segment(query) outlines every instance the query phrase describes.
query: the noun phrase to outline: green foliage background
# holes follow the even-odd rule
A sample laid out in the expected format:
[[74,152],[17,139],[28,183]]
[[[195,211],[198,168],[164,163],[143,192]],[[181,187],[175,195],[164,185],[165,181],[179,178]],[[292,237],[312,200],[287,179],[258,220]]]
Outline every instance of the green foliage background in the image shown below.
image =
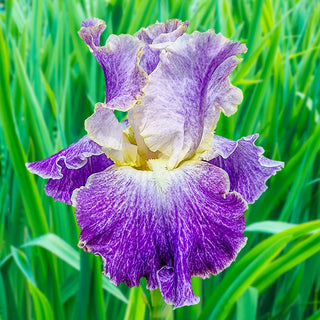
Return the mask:
[[230,38],[246,43],[248,50],[243,61],[232,76],[232,82],[243,89],[244,99],[236,115],[219,120],[217,132],[226,137],[235,139],[257,132],[261,134],[257,143],[265,148],[267,157],[286,162],[285,168],[269,181],[269,190],[246,212],[248,244],[231,267],[218,276],[205,280],[193,279],[194,290],[201,298],[200,304],[175,310],[162,310],[168,319],[310,319],[320,319],[320,220],[320,153],[320,2],[315,0],[247,0],[206,0],[98,1],[90,0],[12,1],[0,2],[0,144],[1,148],[0,169],[0,319],[143,319],[156,318],[155,308],[148,309],[153,300],[142,282],[141,288],[128,289],[124,284],[116,288],[102,275],[100,258],[77,250],[78,228],[71,207],[55,202],[44,194],[44,181],[33,176],[26,171],[24,162],[42,159],[76,141],[85,134],[83,122],[93,112],[94,102],[103,101],[104,83],[102,71],[77,33],[82,20],[93,16],[104,19],[108,26],[104,39],[111,33],[133,33],[143,26],[170,18],[178,18],[191,21],[187,32],[212,28]]

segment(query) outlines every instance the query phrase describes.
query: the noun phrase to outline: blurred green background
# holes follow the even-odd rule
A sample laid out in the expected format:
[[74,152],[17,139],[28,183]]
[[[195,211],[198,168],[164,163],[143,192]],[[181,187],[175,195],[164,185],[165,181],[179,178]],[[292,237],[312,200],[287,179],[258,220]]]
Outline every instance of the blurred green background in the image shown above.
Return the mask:
[[228,118],[222,117],[218,124],[217,133],[232,139],[259,132],[260,137],[257,143],[265,148],[267,157],[285,162],[285,168],[268,182],[269,190],[246,212],[248,245],[242,251],[234,264],[219,275],[206,280],[193,279],[194,292],[202,298],[200,304],[167,312],[167,319],[233,319],[237,320],[270,319],[320,319],[320,220],[320,122],[320,2],[315,0],[264,0],[220,0],[175,0],[132,1],[126,0],[100,1],[89,0],[0,1],[0,145],[1,149],[0,168],[1,175],[0,190],[0,319],[154,319],[153,308],[149,309],[150,296],[143,282],[140,288],[128,289],[124,284],[117,288],[101,275],[101,258],[80,251],[77,247],[79,230],[71,207],[54,201],[42,191],[46,182],[26,172],[25,162],[43,159],[76,141],[85,134],[83,122],[93,111],[95,103],[104,99],[104,82],[102,70],[77,33],[83,19],[97,16],[107,22],[108,27],[103,36],[103,42],[109,34],[132,33],[154,22],[175,18],[191,21],[187,32],[212,28],[230,38],[247,44],[248,52],[232,76],[232,82],[243,90],[244,100],[235,116]]

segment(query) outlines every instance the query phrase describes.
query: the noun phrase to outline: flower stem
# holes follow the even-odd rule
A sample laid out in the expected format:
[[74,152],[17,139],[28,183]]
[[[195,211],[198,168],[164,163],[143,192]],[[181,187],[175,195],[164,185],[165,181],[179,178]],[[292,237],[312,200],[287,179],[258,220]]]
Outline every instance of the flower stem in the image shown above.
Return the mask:
[[152,304],[150,312],[150,319],[155,320],[173,320],[172,306],[166,304],[163,299],[159,289],[158,289],[151,291],[151,302]]

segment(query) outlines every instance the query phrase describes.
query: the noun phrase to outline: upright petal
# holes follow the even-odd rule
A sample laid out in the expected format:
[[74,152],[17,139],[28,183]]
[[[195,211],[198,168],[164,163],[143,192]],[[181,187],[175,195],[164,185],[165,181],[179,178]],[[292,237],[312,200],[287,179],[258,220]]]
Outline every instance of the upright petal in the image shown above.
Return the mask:
[[142,28],[134,35],[146,44],[144,48],[143,54],[140,62],[140,66],[149,74],[154,71],[159,62],[160,58],[160,51],[173,42],[184,33],[188,25],[188,22],[183,22],[177,19],[172,19],[164,23],[160,23],[152,24],[146,28]]
[[189,162],[174,170],[168,171],[160,160],[153,160],[150,166],[155,171],[143,171],[124,166],[120,167],[112,166],[103,172],[92,175],[85,186],[75,191],[71,200],[76,209],[76,217],[81,229],[79,246],[102,257],[106,274],[115,285],[124,282],[129,286],[138,286],[140,277],[146,277],[149,289],[155,289],[159,287],[166,302],[179,307],[197,303],[200,299],[194,296],[191,286],[191,276],[209,277],[211,273],[217,274],[231,264],[247,240],[242,235],[245,227],[244,211],[248,207],[241,196],[234,192],[229,192],[229,183],[227,175],[223,170],[205,162]]
[[221,111],[229,116],[236,111],[236,106],[242,101],[242,92],[231,85],[228,77],[240,60],[234,56],[247,50],[245,46],[239,43],[233,43],[225,38],[220,34],[216,34],[211,30],[204,33],[195,32],[191,35],[185,34],[180,37],[172,44],[162,51],[159,64],[155,71],[149,76],[149,84],[145,91],[146,94],[141,105],[137,106],[132,111],[131,117],[137,123],[140,133],[149,149],[154,152],[158,151],[162,153],[162,158],[169,159],[169,168],[175,168],[182,160],[191,158],[198,148],[202,151],[211,146],[212,130],[215,126]]
[[147,83],[147,75],[142,69],[139,64],[143,50],[144,43],[136,37],[129,35],[110,35],[104,47],[99,46],[100,35],[105,28],[105,22],[99,19],[95,18],[86,20],[81,24],[82,27],[79,32],[80,37],[84,40],[99,63],[104,71],[106,90],[106,95],[105,102],[108,108],[125,111],[133,107],[140,99],[143,94],[143,89]]
[[248,203],[254,203],[267,188],[265,184],[267,180],[284,166],[283,162],[271,160],[263,156],[264,151],[262,147],[255,146],[254,143],[258,137],[258,133],[250,136],[244,137],[236,141],[231,140],[215,135],[213,141],[212,147],[213,157],[209,162],[223,169],[228,173],[230,181],[230,190],[239,192]]
[[85,185],[88,177],[93,173],[102,171],[114,163],[109,159],[108,159],[98,145],[86,136],[85,135],[82,139],[48,158],[43,160],[26,164],[28,170],[31,172],[49,180],[45,188],[46,195],[52,196],[56,200],[70,204],[71,204],[71,197],[72,193],[75,189]]

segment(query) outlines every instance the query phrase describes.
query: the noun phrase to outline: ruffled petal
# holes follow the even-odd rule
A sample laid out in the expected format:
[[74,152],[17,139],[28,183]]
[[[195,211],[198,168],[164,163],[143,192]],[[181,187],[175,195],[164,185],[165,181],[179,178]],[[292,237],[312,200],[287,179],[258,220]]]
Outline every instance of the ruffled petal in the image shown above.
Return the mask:
[[85,185],[88,177],[93,173],[102,171],[114,163],[104,155],[100,147],[86,136],[83,137],[83,138],[54,155],[46,159],[39,161],[25,164],[30,172],[38,175],[41,177],[49,180],[45,188],[46,195],[52,196],[56,200],[70,204],[71,204],[71,197],[72,193],[75,189]]
[[238,42],[234,43],[211,30],[204,33],[195,32],[191,35],[185,34],[180,37],[172,44],[162,51],[159,64],[155,71],[149,75],[149,81],[142,104],[132,109],[132,118],[137,123],[140,133],[149,149],[154,152],[158,151],[162,153],[162,159],[168,159],[168,168],[175,168],[181,161],[192,157],[196,151],[202,152],[210,147],[212,139],[212,129],[216,126],[221,110],[228,116],[236,111],[236,107],[242,100],[241,90],[232,86],[229,80],[229,75],[240,61],[235,55],[245,52],[246,47]]
[[264,148],[255,146],[254,143],[258,137],[258,134],[254,134],[234,141],[215,135],[213,140],[211,157],[215,157],[209,162],[223,169],[228,173],[230,181],[230,190],[239,192],[248,203],[254,203],[267,188],[265,182],[273,175],[284,167],[284,163],[279,161],[274,161],[263,156]]
[[177,19],[173,19],[163,23],[159,23],[153,24],[145,28],[140,29],[135,35],[137,37],[147,45],[144,48],[142,57],[140,62],[140,66],[149,74],[152,73],[158,64],[160,59],[160,51],[173,42],[185,32],[189,22],[183,22]]
[[80,37],[84,40],[104,71],[106,90],[106,95],[105,102],[108,108],[126,111],[134,106],[140,99],[143,94],[143,89],[147,83],[147,75],[142,69],[139,64],[143,50],[144,43],[136,37],[129,35],[110,35],[104,47],[99,46],[100,35],[106,26],[104,21],[96,18],[85,20],[81,25],[82,27],[79,32]]
[[165,301],[178,307],[197,303],[200,299],[193,294],[191,284],[191,276],[209,277],[211,273],[216,274],[230,265],[246,242],[243,233],[245,226],[244,212],[247,208],[247,204],[237,192],[229,192],[229,182],[226,172],[206,162],[189,162],[172,171],[167,171],[160,161],[154,160],[151,166],[155,171],[143,171],[124,166],[111,166],[103,172],[92,175],[88,180],[86,186],[76,190],[72,197],[72,202],[76,209],[76,217],[81,230],[79,246],[86,250],[102,256],[105,273],[115,285],[124,282],[129,286],[138,286],[140,277],[145,277],[148,282],[148,288],[153,290],[159,287]]

